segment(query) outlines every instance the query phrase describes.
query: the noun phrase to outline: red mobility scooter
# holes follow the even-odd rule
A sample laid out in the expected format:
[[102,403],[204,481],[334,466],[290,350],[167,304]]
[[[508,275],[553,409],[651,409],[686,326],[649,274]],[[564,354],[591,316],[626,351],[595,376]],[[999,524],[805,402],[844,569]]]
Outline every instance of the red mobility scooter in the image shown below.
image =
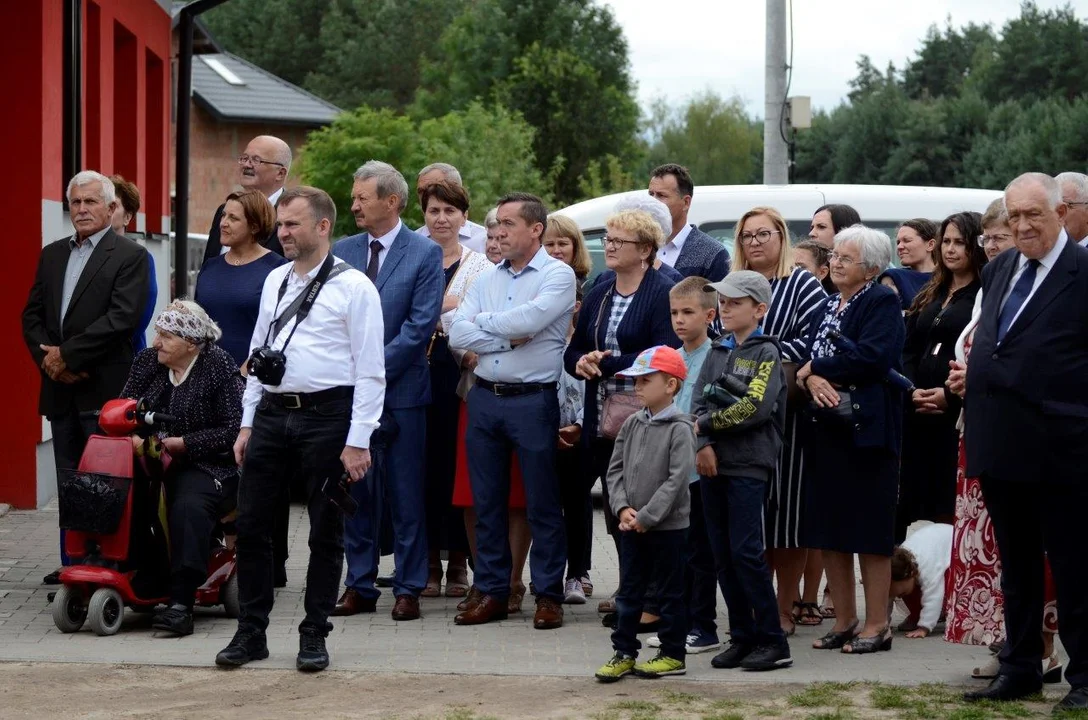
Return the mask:
[[[172,460],[153,434],[135,452],[132,437],[141,429],[153,430],[174,420],[168,414],[150,412],[140,400],[120,399],[108,401],[97,415],[102,434],[90,436],[77,470],[58,472],[58,495],[61,527],[66,530],[65,549],[72,563],[60,572],[61,586],[54,597],[52,613],[56,627],[64,633],[77,632],[87,621],[98,636],[114,635],[121,628],[126,607],[145,613],[168,601],[170,560],[163,482]],[[238,617],[239,607],[235,552],[228,544],[221,523],[215,534],[207,581],[197,590],[197,606],[224,606],[229,617]],[[223,517],[234,509],[234,497],[228,495],[219,515]]]

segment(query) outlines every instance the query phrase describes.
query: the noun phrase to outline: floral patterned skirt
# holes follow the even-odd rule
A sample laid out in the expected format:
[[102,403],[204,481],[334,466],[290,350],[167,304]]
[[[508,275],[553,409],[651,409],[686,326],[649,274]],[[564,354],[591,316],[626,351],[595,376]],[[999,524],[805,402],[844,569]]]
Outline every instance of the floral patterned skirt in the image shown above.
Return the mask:
[[[966,477],[964,444],[961,436],[957,476],[957,489],[951,563],[947,576],[945,607],[947,616],[945,640],[954,643],[985,646],[1005,640],[1003,596],[1000,588],[1001,564],[990,516],[985,506],[979,479]],[[1045,569],[1045,600],[1043,632],[1057,633],[1057,611],[1055,587],[1048,562]]]

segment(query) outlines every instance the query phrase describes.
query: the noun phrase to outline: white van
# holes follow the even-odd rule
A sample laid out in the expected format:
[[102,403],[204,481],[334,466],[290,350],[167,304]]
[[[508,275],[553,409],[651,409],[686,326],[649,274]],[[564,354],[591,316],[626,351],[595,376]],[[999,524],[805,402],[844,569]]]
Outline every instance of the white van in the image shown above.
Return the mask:
[[[812,216],[817,208],[826,204],[847,204],[857,209],[865,225],[884,231],[894,240],[899,225],[906,220],[919,217],[940,221],[953,213],[963,211],[983,212],[993,200],[1001,196],[1001,191],[992,190],[899,186],[813,184],[780,186],[750,185],[696,186],[688,219],[701,230],[725,243],[732,254],[734,228],[740,216],[755,206],[775,207],[786,219],[794,244],[807,238]],[[648,191],[640,190],[604,196],[572,205],[558,211],[578,222],[594,260],[594,271],[598,272],[604,267],[601,239],[605,233],[604,223],[620,199]]]

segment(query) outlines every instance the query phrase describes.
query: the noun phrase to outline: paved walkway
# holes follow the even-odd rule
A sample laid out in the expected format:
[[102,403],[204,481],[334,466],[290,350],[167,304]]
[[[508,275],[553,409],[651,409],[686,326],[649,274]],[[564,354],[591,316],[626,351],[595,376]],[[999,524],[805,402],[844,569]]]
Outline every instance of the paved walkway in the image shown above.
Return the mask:
[[[455,600],[440,598],[422,600],[423,619],[399,624],[388,616],[393,601],[388,592],[380,599],[377,614],[338,619],[328,641],[334,669],[428,673],[587,676],[610,655],[609,631],[601,625],[594,600],[583,606],[567,606],[565,625],[558,631],[535,631],[531,624],[531,598],[527,598],[526,613],[500,623],[472,628],[454,626]],[[86,628],[76,634],[64,635],[54,627],[46,595],[52,588],[40,585],[41,578],[57,566],[57,512],[52,506],[40,511],[11,511],[0,519],[0,661],[37,661],[198,666],[211,666],[216,652],[226,644],[235,630],[235,622],[212,610],[198,611],[196,634],[183,639],[158,639],[151,636],[148,617],[126,613],[126,625],[117,636],[100,638]],[[913,684],[931,682],[966,684],[970,669],[989,657],[985,649],[946,644],[938,636],[916,641],[897,636],[893,652],[858,658],[810,649],[811,641],[829,627],[800,628],[791,643],[796,664],[791,670],[766,674],[718,671],[709,668],[710,654],[691,656],[687,679],[696,682],[792,682],[869,680]],[[306,519],[300,506],[293,507],[288,587],[278,591],[269,634],[271,658],[253,667],[293,668],[297,644],[296,627],[304,615],[302,587],[306,560]],[[617,580],[617,560],[598,510],[592,573],[599,598],[611,592]],[[719,622],[725,626],[724,606],[719,598]],[[384,559],[383,572],[388,571],[391,558]]]

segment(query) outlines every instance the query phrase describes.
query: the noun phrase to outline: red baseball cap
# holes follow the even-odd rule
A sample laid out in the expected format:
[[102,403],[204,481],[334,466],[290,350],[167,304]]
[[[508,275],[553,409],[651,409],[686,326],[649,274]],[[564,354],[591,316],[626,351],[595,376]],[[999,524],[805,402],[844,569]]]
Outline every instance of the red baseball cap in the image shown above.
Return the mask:
[[636,358],[632,366],[616,374],[617,377],[635,377],[660,372],[671,375],[681,380],[686,379],[687,369],[683,359],[679,352],[671,347],[662,345],[650,348],[640,353]]

